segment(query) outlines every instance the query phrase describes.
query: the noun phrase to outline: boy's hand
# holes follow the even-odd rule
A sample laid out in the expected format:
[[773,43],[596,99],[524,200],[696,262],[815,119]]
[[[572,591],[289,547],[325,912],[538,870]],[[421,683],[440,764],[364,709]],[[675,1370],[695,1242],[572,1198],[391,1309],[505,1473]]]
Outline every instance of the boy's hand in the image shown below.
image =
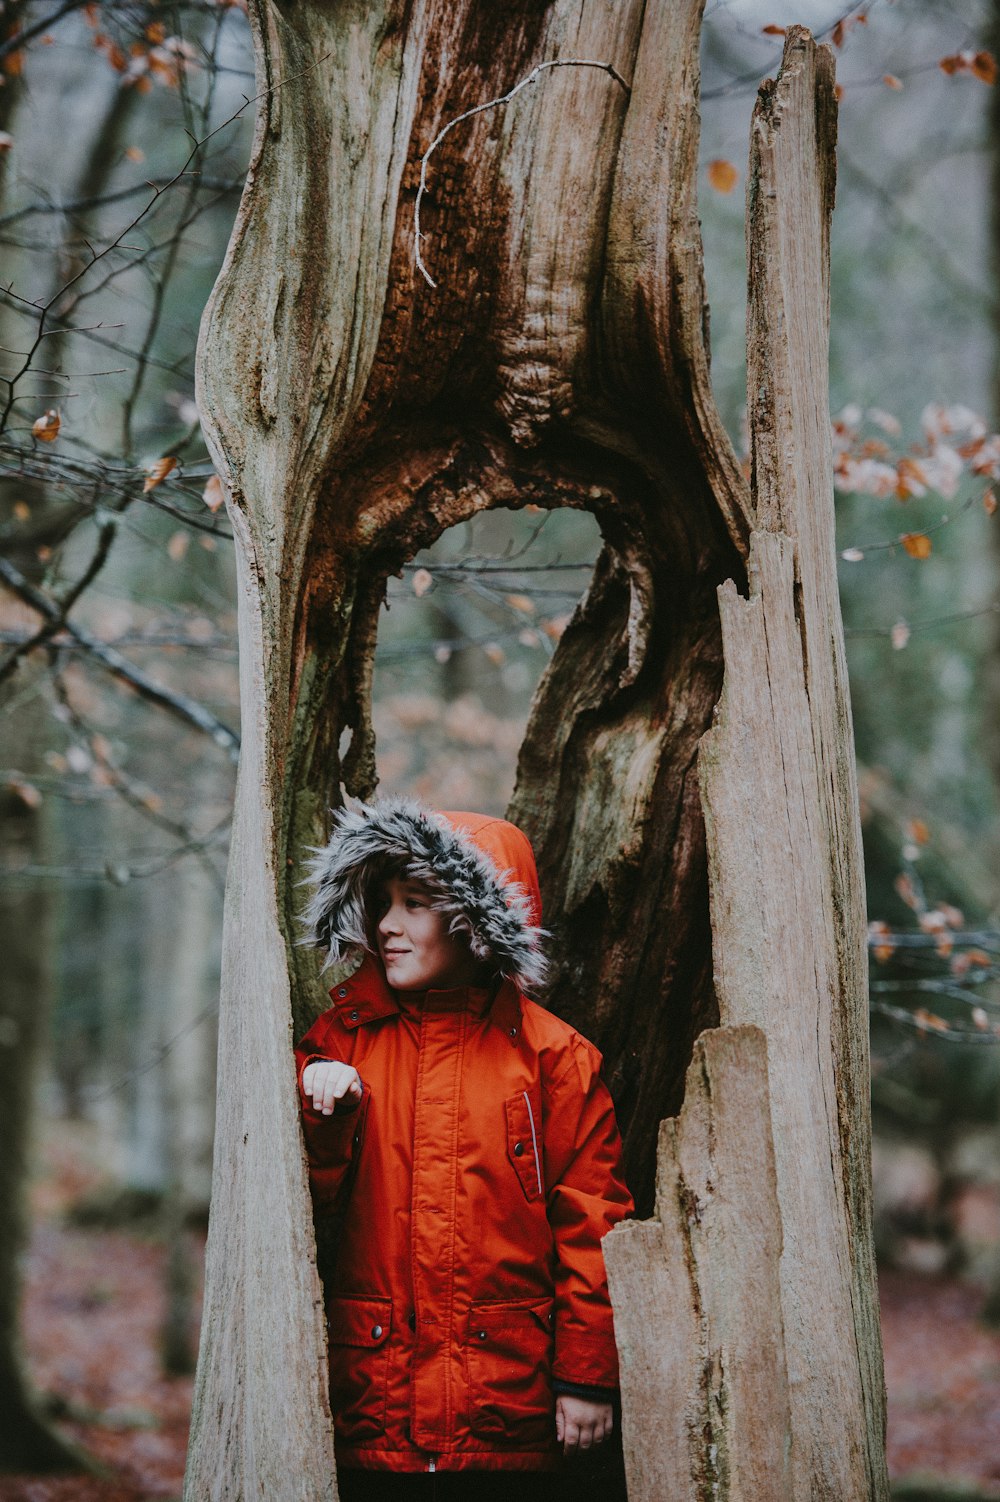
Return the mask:
[[339,1101],[345,1101],[349,1107],[354,1107],[362,1100],[363,1088],[357,1069],[339,1060],[330,1060],[309,1063],[302,1073],[302,1086],[304,1094],[312,1098],[313,1109],[327,1116],[333,1113]]
[[610,1403],[594,1402],[563,1394],[556,1398],[556,1429],[557,1439],[563,1446],[564,1455],[587,1449],[602,1442],[611,1432],[613,1423],[613,1409]]

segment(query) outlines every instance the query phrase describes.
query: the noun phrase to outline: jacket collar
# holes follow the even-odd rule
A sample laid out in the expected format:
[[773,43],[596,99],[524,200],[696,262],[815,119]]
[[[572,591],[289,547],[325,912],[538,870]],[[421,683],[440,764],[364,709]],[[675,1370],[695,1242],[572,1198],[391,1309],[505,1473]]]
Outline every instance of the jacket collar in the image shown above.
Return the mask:
[[[339,1021],[350,1030],[409,1009],[409,998],[402,1008],[396,993],[389,987],[382,965],[376,956],[369,953],[354,974],[329,990]],[[504,978],[491,1004],[488,992],[473,988],[452,991],[420,993],[422,998],[429,998],[431,1005],[440,1010],[456,1010],[462,1006],[486,1016],[516,1045],[521,1032],[522,1013],[520,993],[512,980]]]

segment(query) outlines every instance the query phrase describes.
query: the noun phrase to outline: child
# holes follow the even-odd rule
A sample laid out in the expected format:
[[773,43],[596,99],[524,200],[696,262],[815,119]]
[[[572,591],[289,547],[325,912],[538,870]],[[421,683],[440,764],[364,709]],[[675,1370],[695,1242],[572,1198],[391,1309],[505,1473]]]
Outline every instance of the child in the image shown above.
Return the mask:
[[527,997],[543,978],[538,880],[530,844],[521,831],[504,820],[468,813],[436,813],[398,797],[337,815],[331,843],[313,860],[309,931],[336,963],[356,951],[366,955],[356,973],[331,991],[333,1002],[297,1048],[305,1138],[316,1213],[345,1212],[326,1294],[336,1455],[343,1497],[409,1496],[418,1489],[417,1473],[466,1472],[480,1499],[491,1471],[513,1499],[530,1494],[531,1473],[560,1470],[563,1455],[601,1443],[611,1429],[617,1357],[600,1239],[634,1207],[620,1170],[621,1145],[610,1096],[600,1078],[601,1055],[581,1034]]

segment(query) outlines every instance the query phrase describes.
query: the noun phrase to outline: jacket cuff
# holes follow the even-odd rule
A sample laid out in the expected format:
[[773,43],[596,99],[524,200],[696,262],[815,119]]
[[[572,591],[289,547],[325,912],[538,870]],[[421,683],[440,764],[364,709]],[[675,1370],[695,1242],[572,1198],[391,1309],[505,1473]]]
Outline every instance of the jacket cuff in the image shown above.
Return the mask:
[[618,1388],[576,1383],[555,1377],[553,1381],[553,1390],[556,1396],[565,1395],[576,1397],[596,1403],[612,1403],[618,1398]]
[[606,1337],[566,1328],[560,1329],[557,1322],[555,1337],[555,1352],[552,1371],[552,1379],[590,1388],[617,1389],[619,1376],[617,1349],[611,1330]]

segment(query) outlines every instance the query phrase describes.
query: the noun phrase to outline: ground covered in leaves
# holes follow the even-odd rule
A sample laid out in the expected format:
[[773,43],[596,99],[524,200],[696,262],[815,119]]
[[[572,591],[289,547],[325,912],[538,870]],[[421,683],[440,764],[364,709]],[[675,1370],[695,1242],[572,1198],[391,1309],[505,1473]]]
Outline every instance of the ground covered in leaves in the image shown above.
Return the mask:
[[[96,1229],[67,1224],[66,1209],[93,1191],[98,1181],[85,1153],[62,1132],[51,1136],[34,1193],[35,1229],[27,1265],[23,1333],[32,1375],[61,1428],[103,1466],[105,1476],[0,1477],[0,1502],[155,1502],[180,1497],[192,1388],[191,1378],[165,1378],[159,1365],[159,1334],[164,1308],[164,1254],[152,1228]],[[969,1488],[949,1495],[1000,1500],[1000,1336],[976,1322],[982,1294],[956,1281],[888,1270],[880,1277],[889,1405],[890,1469],[895,1480],[933,1478]],[[931,1496],[933,1492],[907,1488],[906,1496]]]

